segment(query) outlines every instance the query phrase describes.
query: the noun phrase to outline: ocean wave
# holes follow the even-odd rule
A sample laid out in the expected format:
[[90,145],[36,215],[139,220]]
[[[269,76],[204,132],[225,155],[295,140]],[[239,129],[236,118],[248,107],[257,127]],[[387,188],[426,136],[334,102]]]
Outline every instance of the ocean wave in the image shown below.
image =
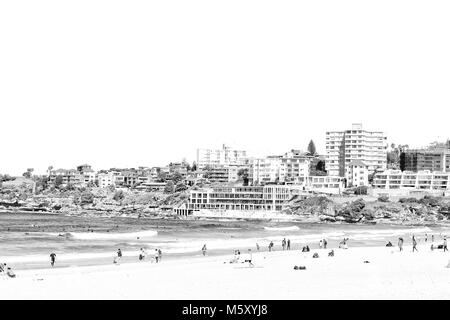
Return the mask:
[[263,228],[267,231],[292,231],[299,230],[301,229],[297,226],[291,226],[287,227],[265,227]]
[[109,233],[87,232],[81,232],[59,233],[50,233],[51,235],[62,236],[73,239],[80,240],[107,240],[130,239],[137,239],[157,236],[158,232],[153,230],[148,230],[144,231],[135,232],[127,233]]

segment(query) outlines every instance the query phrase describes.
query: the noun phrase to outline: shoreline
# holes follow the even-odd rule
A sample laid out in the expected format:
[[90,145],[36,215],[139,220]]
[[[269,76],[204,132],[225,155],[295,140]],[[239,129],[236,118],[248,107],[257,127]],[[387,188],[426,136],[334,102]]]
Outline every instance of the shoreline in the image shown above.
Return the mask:
[[274,213],[270,215],[252,215],[252,212],[238,215],[220,213],[211,215],[205,214],[185,216],[180,216],[172,214],[160,213],[140,213],[126,214],[118,212],[105,214],[104,210],[94,212],[90,210],[79,212],[35,211],[10,210],[0,209],[0,214],[30,214],[38,216],[43,215],[74,217],[82,217],[89,218],[93,217],[104,218],[121,218],[140,219],[169,220],[206,221],[210,220],[215,221],[222,219],[232,221],[257,221],[309,223],[328,225],[394,225],[417,226],[445,226],[450,225],[450,220],[434,221],[416,220],[402,221],[386,219],[380,219],[376,221],[369,221],[355,222],[322,220],[317,217],[309,217],[304,215],[292,214]]

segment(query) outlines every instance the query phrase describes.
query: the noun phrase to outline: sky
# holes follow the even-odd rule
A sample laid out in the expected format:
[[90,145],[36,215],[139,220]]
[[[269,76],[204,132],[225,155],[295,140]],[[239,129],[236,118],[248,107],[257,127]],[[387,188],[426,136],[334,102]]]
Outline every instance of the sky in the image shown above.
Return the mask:
[[368,1],[268,1],[264,0],[190,1],[118,1],[114,0],[34,1],[0,1],[0,173],[20,175],[28,168],[34,168],[36,173],[44,173],[49,165],[59,168],[72,168],[87,162],[96,170],[115,167],[160,166],[185,159],[195,161],[197,148],[220,148],[223,143],[257,156],[283,153],[291,149],[305,149],[312,138],[319,152],[325,153],[325,131],[348,129],[352,123],[363,123],[363,129],[385,132],[390,143],[424,146],[433,141],[450,139],[450,1]]

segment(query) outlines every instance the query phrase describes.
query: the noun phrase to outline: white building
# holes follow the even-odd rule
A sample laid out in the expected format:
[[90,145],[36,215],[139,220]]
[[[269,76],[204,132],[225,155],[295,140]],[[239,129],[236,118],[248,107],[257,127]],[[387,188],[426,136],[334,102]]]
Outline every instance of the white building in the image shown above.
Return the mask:
[[97,176],[98,186],[101,188],[105,188],[112,185],[115,186],[116,184],[116,178],[118,175],[113,172],[110,172],[106,173],[99,173]]
[[241,165],[245,164],[247,157],[246,151],[240,150],[235,150],[225,145],[223,145],[222,149],[197,149],[197,167],[201,169],[207,166],[234,165]]
[[198,190],[191,190],[188,209],[195,210],[207,209],[212,210],[246,210],[244,211],[262,210],[279,211],[283,209],[283,205],[292,197],[291,188],[288,186],[273,185],[261,187],[250,186],[244,187],[231,187],[209,188]]
[[346,167],[346,171],[347,187],[369,186],[368,178],[369,174],[368,171],[368,167],[363,161],[359,160],[352,160]]
[[300,177],[307,177],[309,174],[309,167],[310,163],[308,159],[304,158],[296,158],[285,156],[271,156],[259,159],[253,159],[250,171],[250,180],[255,184],[262,184],[280,182],[293,183]]
[[374,177],[373,187],[376,189],[405,189],[428,190],[432,190],[443,191],[450,190],[450,172],[440,172],[434,171],[434,172],[427,170],[417,172],[394,170],[386,170],[385,172],[377,173]]
[[348,164],[355,160],[361,160],[367,165],[369,173],[386,170],[387,160],[387,148],[386,137],[383,132],[377,131],[368,131],[362,129],[362,124],[353,124],[351,130],[339,131],[330,131],[326,133],[326,169],[329,175],[338,175],[344,177],[347,170]]

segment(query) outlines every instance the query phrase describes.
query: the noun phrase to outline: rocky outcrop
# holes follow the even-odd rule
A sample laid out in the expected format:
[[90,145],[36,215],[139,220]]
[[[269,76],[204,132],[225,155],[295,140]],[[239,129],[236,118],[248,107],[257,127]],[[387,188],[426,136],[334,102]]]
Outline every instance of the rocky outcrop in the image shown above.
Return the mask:
[[342,204],[335,203],[330,199],[326,197],[313,197],[303,200],[297,200],[290,203],[288,209],[292,214],[296,214],[300,217],[307,216],[316,216],[321,222],[367,223],[371,224],[388,222],[389,223],[432,223],[440,221],[447,221],[450,217],[450,198],[426,197],[420,200],[412,199],[404,199],[398,202],[391,202],[384,200],[367,202],[362,199],[355,198],[355,200]]

